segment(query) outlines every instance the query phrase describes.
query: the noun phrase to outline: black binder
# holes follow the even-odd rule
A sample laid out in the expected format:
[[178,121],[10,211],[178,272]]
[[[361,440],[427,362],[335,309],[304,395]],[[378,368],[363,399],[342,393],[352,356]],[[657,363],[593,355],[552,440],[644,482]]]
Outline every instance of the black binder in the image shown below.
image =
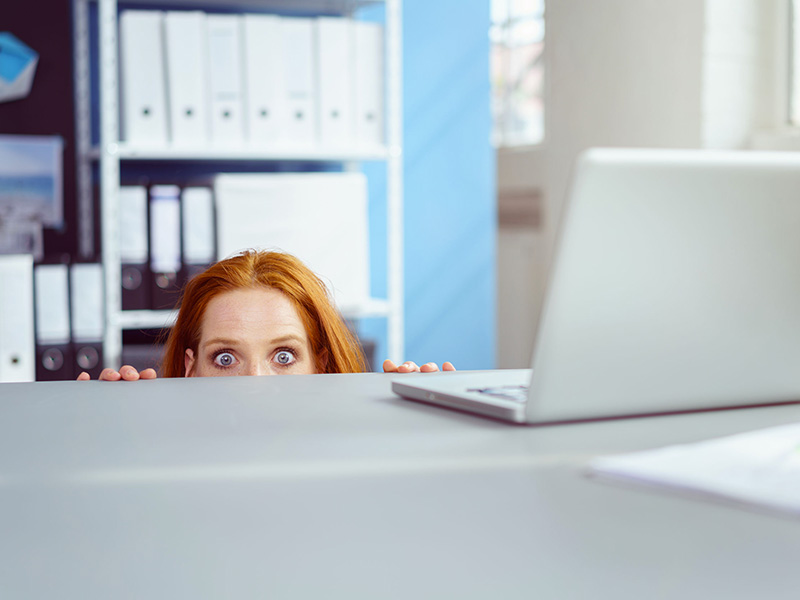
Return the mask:
[[142,310],[150,308],[150,282],[151,278],[147,264],[148,258],[148,218],[147,189],[143,186],[121,186],[120,191],[120,240],[121,276],[121,302],[123,310]]
[[147,264],[127,264],[123,263],[121,267],[121,302],[123,310],[144,310],[150,308],[150,284],[151,276]]

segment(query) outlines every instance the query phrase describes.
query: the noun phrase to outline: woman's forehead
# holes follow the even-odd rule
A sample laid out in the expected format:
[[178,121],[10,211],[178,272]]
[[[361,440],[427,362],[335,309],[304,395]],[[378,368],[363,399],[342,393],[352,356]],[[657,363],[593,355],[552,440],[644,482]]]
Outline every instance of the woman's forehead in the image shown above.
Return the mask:
[[260,287],[231,290],[218,294],[209,302],[201,322],[201,338],[237,333],[241,335],[252,333],[258,333],[296,330],[305,337],[305,328],[292,301],[283,293],[273,288]]

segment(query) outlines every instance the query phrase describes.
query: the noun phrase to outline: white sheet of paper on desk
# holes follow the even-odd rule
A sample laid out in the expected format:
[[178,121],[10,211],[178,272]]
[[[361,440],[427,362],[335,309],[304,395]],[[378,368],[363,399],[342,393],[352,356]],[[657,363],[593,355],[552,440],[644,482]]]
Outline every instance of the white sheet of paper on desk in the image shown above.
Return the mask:
[[654,450],[604,457],[593,460],[590,465],[590,474],[601,477],[665,487],[741,504],[800,515],[800,422],[691,444],[671,446]]

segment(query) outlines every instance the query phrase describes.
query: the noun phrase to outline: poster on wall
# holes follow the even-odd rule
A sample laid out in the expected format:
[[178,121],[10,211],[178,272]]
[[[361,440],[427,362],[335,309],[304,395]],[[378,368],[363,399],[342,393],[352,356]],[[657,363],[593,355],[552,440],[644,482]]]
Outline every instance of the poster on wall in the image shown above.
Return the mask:
[[42,257],[42,227],[61,229],[64,223],[63,206],[63,139],[58,136],[0,135],[0,254],[17,253],[33,254],[37,259]]

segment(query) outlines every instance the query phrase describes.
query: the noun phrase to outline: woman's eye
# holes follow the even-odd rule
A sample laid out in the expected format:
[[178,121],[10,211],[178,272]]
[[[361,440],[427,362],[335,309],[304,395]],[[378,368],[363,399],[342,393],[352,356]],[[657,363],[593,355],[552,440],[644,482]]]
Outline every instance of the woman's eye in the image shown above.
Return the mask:
[[214,357],[214,363],[219,366],[224,367],[228,367],[232,366],[235,362],[235,358],[232,353],[228,352],[221,352]]
[[284,366],[289,365],[295,362],[295,357],[293,353],[289,351],[284,350],[277,353],[275,357],[275,361],[279,364]]

